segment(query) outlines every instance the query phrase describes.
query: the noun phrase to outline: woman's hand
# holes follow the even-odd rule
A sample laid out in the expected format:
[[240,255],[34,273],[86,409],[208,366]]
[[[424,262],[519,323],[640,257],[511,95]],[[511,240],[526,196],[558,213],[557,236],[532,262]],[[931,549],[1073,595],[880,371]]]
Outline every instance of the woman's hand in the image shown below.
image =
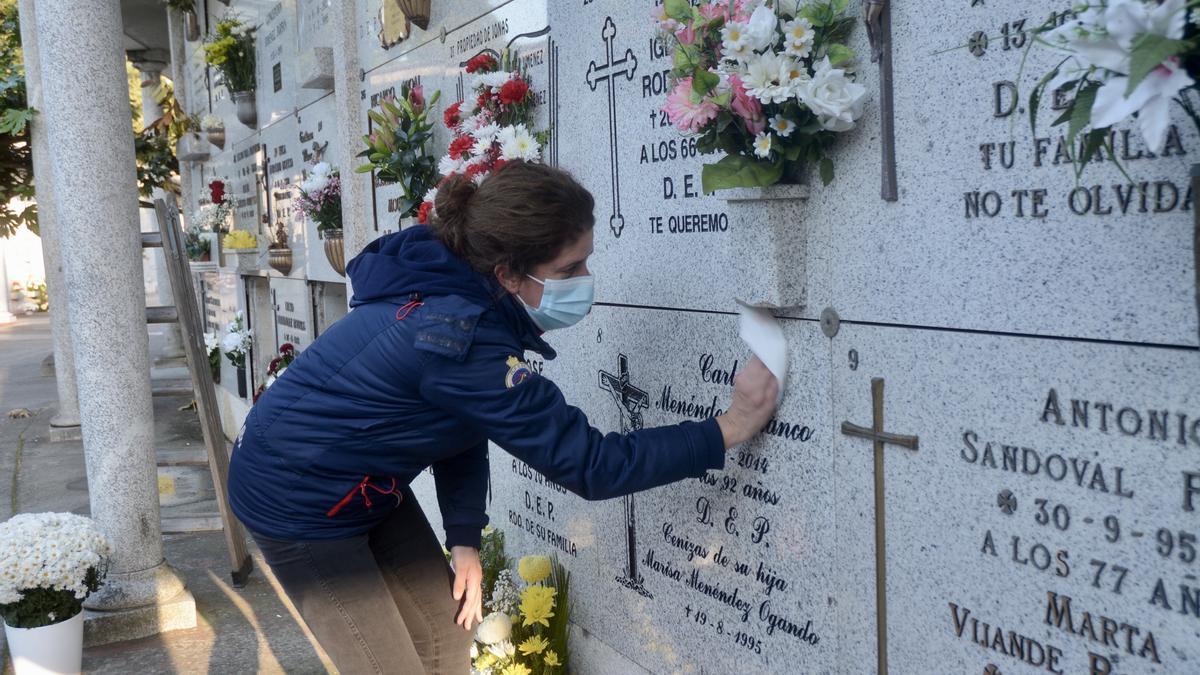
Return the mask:
[[451,562],[455,575],[453,587],[453,598],[457,601],[462,601],[461,608],[455,622],[468,631],[482,621],[482,570],[478,549],[466,546],[454,546],[451,551]]
[[753,357],[744,369],[739,371],[735,378],[732,404],[727,412],[717,417],[727,450],[750,439],[764,427],[776,410],[779,392],[779,383],[775,377],[757,357]]

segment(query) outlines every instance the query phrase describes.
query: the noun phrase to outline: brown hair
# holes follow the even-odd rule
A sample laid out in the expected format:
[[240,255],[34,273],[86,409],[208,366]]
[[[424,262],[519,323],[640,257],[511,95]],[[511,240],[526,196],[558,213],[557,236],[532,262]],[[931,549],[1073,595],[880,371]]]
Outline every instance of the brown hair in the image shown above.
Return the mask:
[[517,275],[524,275],[537,266],[553,260],[562,250],[594,227],[593,196],[565,171],[543,164],[514,161],[494,170],[478,187],[472,179],[461,175],[454,177],[439,188],[430,227],[435,236],[480,274],[491,275],[497,265],[504,265]]

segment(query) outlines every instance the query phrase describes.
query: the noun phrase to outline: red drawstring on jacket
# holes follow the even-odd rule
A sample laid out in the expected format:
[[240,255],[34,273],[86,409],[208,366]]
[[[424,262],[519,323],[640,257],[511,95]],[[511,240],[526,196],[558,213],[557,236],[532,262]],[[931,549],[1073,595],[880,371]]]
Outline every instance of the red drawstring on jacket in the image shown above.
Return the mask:
[[364,476],[362,481],[348,492],[338,503],[327,512],[327,517],[333,517],[352,500],[356,493],[362,496],[365,505],[369,510],[373,507],[368,488],[375,491],[379,495],[392,495],[396,497],[396,504],[399,505],[402,501],[402,494],[398,489],[396,478],[391,478],[391,486],[386,490],[371,483],[371,476]]
[[398,321],[405,319],[415,308],[424,304],[422,301],[414,299],[404,305],[397,310],[396,317]]

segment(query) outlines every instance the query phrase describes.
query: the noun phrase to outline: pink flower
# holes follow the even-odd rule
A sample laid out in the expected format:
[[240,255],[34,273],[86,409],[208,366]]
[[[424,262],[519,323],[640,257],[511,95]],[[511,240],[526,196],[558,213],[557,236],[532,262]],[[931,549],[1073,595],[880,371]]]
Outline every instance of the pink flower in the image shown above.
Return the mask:
[[686,132],[697,132],[718,115],[718,106],[708,98],[693,103],[692,78],[688,77],[680,81],[673,91],[668,95],[667,100],[662,109],[668,116],[672,123],[680,130]]
[[676,37],[682,45],[692,45],[696,39],[696,32],[694,27],[691,23],[674,32]]
[[733,94],[731,105],[732,111],[742,119],[748,132],[754,136],[766,129],[767,122],[760,103],[757,99],[747,94],[746,89],[738,76],[730,75],[729,80]]

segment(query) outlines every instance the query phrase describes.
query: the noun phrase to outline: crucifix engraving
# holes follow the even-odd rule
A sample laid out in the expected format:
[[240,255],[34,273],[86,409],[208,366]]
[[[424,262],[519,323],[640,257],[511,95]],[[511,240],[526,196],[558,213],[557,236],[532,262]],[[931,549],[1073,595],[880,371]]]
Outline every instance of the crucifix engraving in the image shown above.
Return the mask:
[[891,19],[890,0],[864,0],[864,22],[867,28],[872,51],[872,63],[879,63],[880,75],[880,102],[882,161],[881,190],[881,198],[890,202],[898,201],[895,149]]
[[615,79],[622,75],[632,82],[637,66],[637,60],[632,50],[627,48],[622,58],[614,60],[614,48],[613,44],[616,34],[615,24],[611,17],[606,17],[601,35],[606,47],[606,61],[598,65],[594,60],[589,64],[585,80],[593,92],[601,81],[607,81],[609,129],[610,169],[612,212],[610,219],[610,228],[615,236],[619,238],[625,225],[623,214],[621,213],[618,151],[618,139],[616,123],[615,96]]
[[918,437],[901,435],[883,431],[884,423],[884,380],[880,378],[871,378],[873,421],[870,429],[847,422],[842,422],[841,431],[845,435],[872,440],[874,445],[875,552],[876,564],[878,675],[887,675],[886,562],[884,481],[884,452],[886,444],[898,445],[913,451],[918,450]]
[[[630,384],[630,376],[627,357],[623,354],[618,354],[618,372],[616,376],[603,370],[599,371],[599,385],[601,389],[609,392],[619,409],[621,417],[621,430],[623,434],[642,429],[643,425],[642,410],[649,408],[649,395],[645,391]],[[647,597],[652,597],[642,586],[642,577],[638,574],[637,561],[635,505],[633,495],[628,495],[623,498],[627,544],[627,573],[625,578],[617,578],[621,583]]]

